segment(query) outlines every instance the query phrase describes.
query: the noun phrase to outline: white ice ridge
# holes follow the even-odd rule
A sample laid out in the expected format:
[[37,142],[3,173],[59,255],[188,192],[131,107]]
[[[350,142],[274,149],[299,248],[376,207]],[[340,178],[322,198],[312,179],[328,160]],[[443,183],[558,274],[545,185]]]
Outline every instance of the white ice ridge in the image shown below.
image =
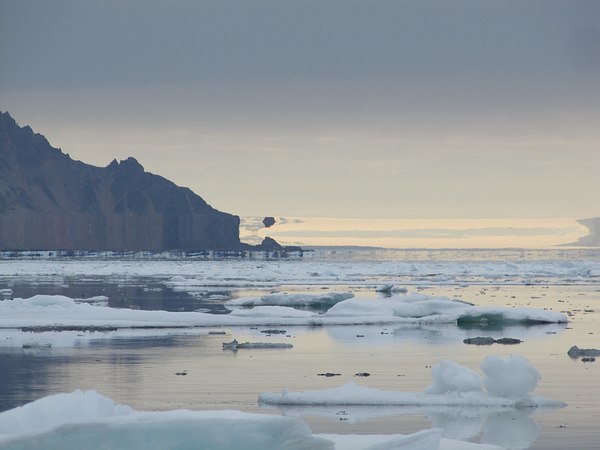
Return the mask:
[[259,403],[274,405],[314,405],[321,406],[344,405],[384,405],[423,406],[502,407],[522,408],[531,407],[564,407],[565,403],[532,395],[540,379],[540,374],[526,359],[518,355],[512,355],[506,358],[491,356],[486,357],[480,366],[485,375],[485,379],[477,372],[451,361],[442,361],[432,368],[432,384],[422,392],[409,392],[382,390],[359,385],[353,382],[332,389],[292,392],[285,389],[280,393],[264,393],[259,396]]
[[309,427],[299,419],[270,415],[245,413],[238,411],[200,411],[178,410],[154,412],[136,411],[127,406],[119,405],[94,391],[76,391],[71,393],[52,395],[0,414],[0,447],[4,450],[30,449],[49,450],[84,448],[90,450],[97,450],[109,448],[126,448],[130,450],[162,450],[168,448],[191,449],[299,450],[304,449],[327,450],[382,450],[386,449],[409,450],[489,450],[502,448],[488,445],[473,444],[441,438],[440,431],[435,429],[422,431],[409,436],[357,436],[351,445],[343,435],[312,435]]
[[327,309],[339,302],[348,299],[353,298],[354,294],[347,292],[333,292],[319,295],[311,294],[272,294],[259,297],[246,297],[228,301],[227,304],[233,306],[280,306],[303,307],[323,308]]
[[323,314],[281,306],[260,306],[249,309],[236,309],[230,314],[213,314],[198,312],[149,311],[114,308],[86,303],[79,303],[65,296],[39,295],[26,299],[18,298],[0,301],[0,328],[80,326],[107,326],[121,328],[150,327],[219,327],[223,326],[346,325],[390,324],[419,325],[446,323],[460,325],[464,323],[485,325],[498,324],[522,324],[567,323],[567,317],[563,314],[547,310],[531,308],[479,307],[462,301],[419,294],[410,294],[402,297],[371,299],[349,299],[338,302]]

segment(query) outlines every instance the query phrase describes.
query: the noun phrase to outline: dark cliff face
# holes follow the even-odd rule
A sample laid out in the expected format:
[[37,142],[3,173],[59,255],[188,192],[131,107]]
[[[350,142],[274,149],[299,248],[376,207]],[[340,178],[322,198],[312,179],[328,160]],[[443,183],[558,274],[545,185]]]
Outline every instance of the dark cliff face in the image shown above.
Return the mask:
[[8,113],[0,113],[0,249],[41,250],[55,249],[66,250],[156,250],[179,249],[195,250],[214,249],[227,250],[240,248],[239,231],[239,217],[215,210],[191,190],[180,187],[162,177],[146,172],[134,158],[119,162],[115,161],[103,168],[92,166],[72,159],[58,149],[53,148],[42,135],[36,134],[28,127],[19,127]]

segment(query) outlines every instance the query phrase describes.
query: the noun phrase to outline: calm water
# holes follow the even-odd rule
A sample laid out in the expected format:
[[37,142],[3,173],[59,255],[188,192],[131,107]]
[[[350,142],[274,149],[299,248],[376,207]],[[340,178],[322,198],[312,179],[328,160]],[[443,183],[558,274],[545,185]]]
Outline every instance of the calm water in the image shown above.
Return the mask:
[[[600,362],[588,363],[570,359],[566,353],[570,345],[599,348],[600,287],[594,285],[435,286],[423,289],[424,293],[462,298],[480,304],[546,307],[571,312],[571,323],[567,326],[512,327],[493,330],[463,330],[450,326],[410,329],[387,328],[382,326],[308,328],[288,326],[286,335],[267,336],[257,328],[229,328],[226,335],[209,335],[204,331],[176,331],[160,337],[114,338],[100,333],[73,346],[29,351],[13,346],[0,346],[0,410],[6,410],[50,394],[81,389],[94,389],[118,402],[143,410],[194,409],[233,409],[270,414],[286,414],[301,416],[315,432],[356,433],[409,433],[434,426],[443,426],[449,436],[532,449],[597,449],[600,436],[597,425],[600,419],[600,393],[597,388]],[[445,357],[475,369],[487,354],[507,355],[514,352],[526,357],[543,373],[537,394],[569,403],[567,408],[508,417],[481,414],[471,417],[421,410],[347,408],[329,411],[310,409],[263,409],[257,403],[257,394],[267,391],[317,389],[337,386],[350,380],[373,387],[419,392],[430,383],[430,367]],[[62,283],[32,283],[30,279],[9,280],[15,295],[24,297],[39,293],[59,293],[75,297],[108,296],[110,306],[152,309],[186,310],[207,309],[222,313],[222,301],[214,297],[173,291],[164,285],[162,279],[132,278],[115,283],[97,278],[72,278]],[[222,343],[235,337],[240,341],[290,342],[295,348],[286,350],[241,350],[236,353],[222,350]],[[291,292],[321,292],[327,286],[284,286],[276,288],[218,288],[223,298],[245,295],[261,295],[272,290]],[[524,342],[516,346],[471,346],[461,343],[466,336],[520,337]],[[335,285],[335,291],[350,290],[361,296],[375,296],[370,287]],[[342,374],[328,379],[317,374],[331,372]],[[369,378],[355,378],[357,372],[370,372]]]

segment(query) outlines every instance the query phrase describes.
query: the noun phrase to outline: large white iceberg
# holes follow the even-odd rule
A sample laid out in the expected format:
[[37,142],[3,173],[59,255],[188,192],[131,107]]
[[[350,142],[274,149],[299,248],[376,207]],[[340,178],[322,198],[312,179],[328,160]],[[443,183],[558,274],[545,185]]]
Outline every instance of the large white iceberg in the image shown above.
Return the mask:
[[483,444],[476,444],[441,438],[440,430],[435,429],[418,432],[411,435],[373,436],[313,435],[307,425],[299,419],[270,415],[245,413],[238,411],[199,411],[179,410],[155,412],[136,411],[124,405],[119,405],[94,391],[76,391],[71,393],[49,396],[20,407],[0,413],[0,447],[4,450],[53,450],[76,449],[98,450],[105,449],[150,450],[177,449],[234,450],[302,450],[306,449],[325,450],[497,450],[502,448]]
[[443,361],[432,369],[433,384],[421,392],[409,392],[382,390],[364,386],[351,382],[335,388],[320,390],[292,392],[285,389],[280,393],[262,393],[259,397],[259,403],[274,405],[388,405],[419,406],[506,407],[520,408],[525,407],[564,407],[565,403],[531,395],[540,378],[536,369],[524,358],[518,355],[512,355],[506,358],[491,356],[486,357],[481,365],[485,378],[470,369],[453,362]]

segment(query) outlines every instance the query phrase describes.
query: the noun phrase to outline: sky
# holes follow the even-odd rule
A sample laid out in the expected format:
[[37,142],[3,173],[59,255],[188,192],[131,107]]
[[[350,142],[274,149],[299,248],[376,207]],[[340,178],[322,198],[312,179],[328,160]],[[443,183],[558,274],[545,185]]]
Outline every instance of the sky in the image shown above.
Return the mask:
[[148,170],[196,191],[215,208],[243,216],[264,216],[434,219],[545,218],[580,218],[600,216],[600,0],[420,0],[408,1],[303,0],[128,1],[0,0],[0,110],[9,112],[22,125],[28,124],[73,158],[102,167],[132,155]]

